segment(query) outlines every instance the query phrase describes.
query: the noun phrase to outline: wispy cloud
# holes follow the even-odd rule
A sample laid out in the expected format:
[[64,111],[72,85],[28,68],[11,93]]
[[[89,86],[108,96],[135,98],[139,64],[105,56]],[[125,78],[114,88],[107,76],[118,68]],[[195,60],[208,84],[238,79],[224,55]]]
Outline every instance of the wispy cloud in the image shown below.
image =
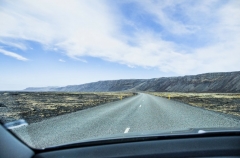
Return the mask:
[[29,60],[28,59],[20,55],[13,52],[8,51],[1,49],[0,48],[0,53],[4,54],[4,55],[12,57],[18,60],[25,61]]
[[[124,4],[136,4],[139,8],[132,11],[134,14],[128,13],[126,17],[122,15],[123,9],[116,3],[107,1],[74,1],[76,0],[62,1],[57,0],[49,1],[47,0],[33,1],[24,0],[15,2],[3,1],[0,7],[0,19],[5,19],[0,22],[0,40],[4,37],[16,39],[35,41],[64,53],[71,58],[76,59],[80,59],[85,56],[91,56],[118,63],[129,65],[133,67],[139,66],[144,67],[156,67],[165,72],[173,72],[177,74],[192,74],[213,71],[229,71],[238,70],[240,66],[239,58],[240,42],[240,1],[205,0],[201,1],[187,1],[183,0],[179,1],[172,0],[162,1],[122,1],[117,3]],[[148,20],[155,24],[141,22],[145,15],[149,16]],[[19,44],[14,46],[21,49],[25,49],[23,45]],[[132,29],[123,31],[124,24]],[[132,32],[128,35],[126,32]]]
[[27,46],[20,42],[12,41],[8,41],[7,39],[3,39],[1,40],[0,38],[0,44],[2,44],[12,47],[17,48],[21,50],[27,50]]
[[67,62],[65,60],[61,59],[59,59],[59,62]]

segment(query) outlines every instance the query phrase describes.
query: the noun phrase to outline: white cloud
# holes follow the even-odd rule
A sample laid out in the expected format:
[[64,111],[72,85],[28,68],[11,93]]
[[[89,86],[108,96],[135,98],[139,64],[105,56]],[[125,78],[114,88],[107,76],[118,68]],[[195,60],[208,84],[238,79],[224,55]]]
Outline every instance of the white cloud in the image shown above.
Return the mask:
[[67,62],[65,60],[61,59],[58,60],[61,62]]
[[0,53],[4,54],[4,55],[12,57],[18,60],[25,61],[29,60],[28,59],[20,55],[13,52],[8,51],[1,49],[0,48]]
[[179,35],[186,34],[191,34],[197,27],[193,25],[187,25],[177,21],[170,18],[169,19],[169,15],[163,10],[165,10],[176,7],[178,5],[182,5],[182,4],[187,1],[173,1],[170,0],[166,1],[139,1],[139,3],[143,9],[147,11],[149,13],[154,15],[156,19],[155,22],[158,23],[171,33]]
[[[180,74],[193,74],[206,72],[225,71],[235,71],[239,70],[240,64],[239,60],[240,58],[240,21],[237,19],[240,19],[240,1],[229,1],[225,2],[216,0],[196,1],[194,3],[187,1],[173,1],[137,1],[145,11],[154,15],[161,26],[175,36],[186,36],[191,35],[206,41],[207,42],[200,47],[192,47],[191,44],[187,45],[187,50],[186,47],[173,41],[166,45],[167,42],[160,38],[155,36],[151,37],[149,42],[142,43],[142,48],[150,43],[160,46],[166,46],[162,48],[155,49],[158,55],[154,56],[149,49],[143,50],[148,52],[148,57],[153,57],[147,62],[149,66],[155,66],[159,67],[161,71],[168,71]],[[167,10],[181,6],[184,12],[177,12],[177,14],[184,14],[186,23],[177,21],[165,12]],[[163,58],[166,62],[159,60]],[[227,3],[222,6],[221,3]]]
[[4,40],[0,40],[0,43],[13,47],[23,50],[27,50],[27,48],[23,43],[14,41],[9,41],[5,39]]
[[[140,5],[144,11],[155,16],[157,23],[174,36],[185,36],[192,35],[205,40],[206,44],[199,48],[192,47],[190,44],[184,46],[170,40],[164,40],[161,33],[157,33],[153,31],[144,31],[140,28],[137,28],[133,36],[127,35],[120,31],[121,26],[120,22],[127,21],[134,26],[134,22],[125,19],[120,15],[112,11],[113,6],[108,6],[109,4],[105,1],[78,1],[72,0],[66,1],[52,0],[54,1],[43,0],[39,1],[35,0],[24,0],[14,2],[4,1],[0,7],[0,19],[5,19],[0,21],[0,39],[7,38],[36,41],[56,51],[63,52],[70,57],[85,62],[87,62],[80,57],[87,56],[97,57],[102,59],[127,65],[133,67],[139,66],[144,67],[158,67],[161,71],[168,72],[173,72],[179,74],[192,74],[213,71],[230,71],[237,70],[240,66],[239,60],[240,56],[239,50],[240,36],[240,6],[239,1],[229,1],[223,6],[215,4],[224,2],[215,0],[213,1],[208,0],[204,1],[196,2],[192,4],[188,1],[162,1],[158,3],[155,1],[133,1]],[[171,18],[165,10],[176,7],[177,5],[182,7],[182,11],[188,20],[186,23]],[[8,44],[21,49],[26,49],[23,44],[18,43],[12,44]],[[135,45],[128,44],[129,41],[135,43]]]

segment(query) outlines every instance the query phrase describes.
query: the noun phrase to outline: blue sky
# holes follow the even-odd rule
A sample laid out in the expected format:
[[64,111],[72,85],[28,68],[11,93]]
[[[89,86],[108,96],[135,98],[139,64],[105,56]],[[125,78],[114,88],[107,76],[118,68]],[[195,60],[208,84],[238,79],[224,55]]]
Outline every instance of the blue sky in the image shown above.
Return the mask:
[[0,0],[0,9],[0,90],[21,90],[27,87],[58,86],[75,85],[102,80],[125,79],[140,79],[170,76],[192,75],[209,72],[218,72],[239,71],[240,63],[240,1],[234,0],[181,0],[177,1],[173,0],[103,0],[99,1],[93,0],[80,1],[74,0],[63,1],[59,0],[30,0],[10,1]]

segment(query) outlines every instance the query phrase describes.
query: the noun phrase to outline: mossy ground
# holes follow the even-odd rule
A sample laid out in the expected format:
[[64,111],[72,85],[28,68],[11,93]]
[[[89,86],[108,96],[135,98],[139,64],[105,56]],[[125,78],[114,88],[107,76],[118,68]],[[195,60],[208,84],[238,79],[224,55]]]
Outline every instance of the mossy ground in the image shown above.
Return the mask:
[[76,93],[58,92],[0,92],[0,118],[3,123],[19,119],[25,119],[28,123],[32,123],[41,121],[47,118],[54,117],[60,115],[77,111],[92,107],[106,103],[115,101],[120,100],[134,95],[137,93],[114,92],[86,93],[74,92]]
[[223,113],[229,114],[240,117],[240,93],[186,93],[168,92],[150,92],[148,93],[157,96],[163,97],[174,100],[189,104],[190,105],[204,108],[206,109],[215,111]]

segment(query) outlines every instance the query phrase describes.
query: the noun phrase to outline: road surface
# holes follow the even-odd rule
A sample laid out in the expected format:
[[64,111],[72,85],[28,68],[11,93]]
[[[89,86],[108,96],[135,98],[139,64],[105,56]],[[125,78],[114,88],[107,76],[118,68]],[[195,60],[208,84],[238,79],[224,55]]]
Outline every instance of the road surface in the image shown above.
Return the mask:
[[230,116],[206,110],[163,98],[141,93],[141,94],[119,101],[105,104],[95,107],[45,120],[41,122],[31,124],[27,126],[15,129],[13,130],[30,145],[37,148],[41,148],[73,142],[86,139],[103,137],[107,137],[116,134],[124,134],[133,132],[137,133],[152,132],[154,133],[168,130],[182,130],[192,128],[224,127],[240,127],[240,121]]

